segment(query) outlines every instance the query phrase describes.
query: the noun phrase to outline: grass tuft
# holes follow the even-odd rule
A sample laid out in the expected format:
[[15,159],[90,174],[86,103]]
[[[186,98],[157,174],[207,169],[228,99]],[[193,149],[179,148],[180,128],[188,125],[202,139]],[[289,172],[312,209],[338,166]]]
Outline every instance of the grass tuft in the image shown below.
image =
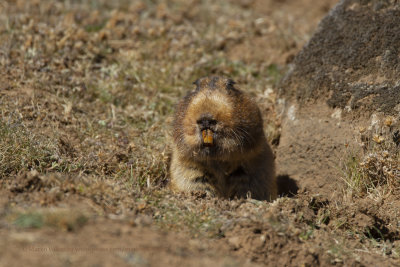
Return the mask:
[[50,227],[64,231],[75,231],[79,229],[85,225],[88,221],[88,217],[82,213],[77,211],[71,210],[58,210],[57,209],[48,211],[42,210],[37,210],[35,211],[11,213],[8,217],[14,217],[13,222],[14,225],[20,228],[35,228]]
[[21,214],[15,219],[14,224],[15,225],[18,227],[23,228],[39,228],[43,227],[44,223],[44,220],[42,214],[29,212],[30,213],[25,213]]
[[363,196],[373,194],[385,195],[399,189],[400,187],[400,149],[392,136],[396,133],[391,124],[387,126],[387,118],[383,125],[378,128],[379,135],[374,131],[366,131],[362,128],[361,137],[361,145],[363,149],[363,153],[358,155],[352,154],[344,165],[345,175],[344,179],[348,189],[357,196]]
[[22,170],[36,169],[43,172],[46,168],[50,168],[57,158],[57,149],[53,143],[41,136],[30,133],[21,125],[15,124],[10,124],[0,121],[0,179],[7,177],[11,174],[15,174]]

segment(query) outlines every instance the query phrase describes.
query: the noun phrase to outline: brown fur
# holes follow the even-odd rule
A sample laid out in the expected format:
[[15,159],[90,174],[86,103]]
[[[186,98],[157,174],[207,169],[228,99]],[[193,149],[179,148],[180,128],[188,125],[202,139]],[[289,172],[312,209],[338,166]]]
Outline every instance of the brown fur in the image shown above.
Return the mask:
[[[195,81],[196,89],[188,93],[186,97],[178,104],[173,125],[173,147],[170,171],[171,175],[171,187],[178,191],[205,191],[213,195],[229,198],[249,196],[256,199],[265,200],[274,200],[277,196],[277,190],[274,166],[273,155],[265,137],[261,115],[259,109],[254,101],[244,93],[234,87],[234,81],[219,77],[206,77]],[[212,130],[214,142],[212,146],[206,146],[203,141],[201,131],[205,127]]]

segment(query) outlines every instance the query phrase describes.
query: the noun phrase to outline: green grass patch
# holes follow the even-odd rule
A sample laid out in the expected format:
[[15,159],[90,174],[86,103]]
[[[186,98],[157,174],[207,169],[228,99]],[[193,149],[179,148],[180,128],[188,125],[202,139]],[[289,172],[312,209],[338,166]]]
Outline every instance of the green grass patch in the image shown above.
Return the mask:
[[37,210],[39,211],[27,212],[23,212],[9,215],[16,218],[12,220],[13,225],[20,228],[41,228],[46,226],[65,231],[74,231],[84,226],[88,221],[88,217],[82,213],[77,211],[71,210],[65,210],[43,211]]
[[21,214],[15,219],[14,224],[15,225],[18,227],[23,228],[41,228],[44,224],[44,219],[42,214],[36,213],[23,213],[25,214]]

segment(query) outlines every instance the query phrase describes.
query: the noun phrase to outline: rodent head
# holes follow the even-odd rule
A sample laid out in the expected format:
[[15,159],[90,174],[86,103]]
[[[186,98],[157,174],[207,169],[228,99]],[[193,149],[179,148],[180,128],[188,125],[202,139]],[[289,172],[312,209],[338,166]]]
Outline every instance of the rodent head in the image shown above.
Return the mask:
[[255,102],[249,97],[241,91],[234,87],[234,82],[230,79],[215,76],[200,78],[195,82],[196,88],[187,94],[185,98],[178,104],[174,122],[174,139],[178,149],[183,156],[192,158],[200,161],[217,159],[222,161],[239,160],[244,157],[249,152],[256,149],[257,145],[261,138],[265,138],[263,131],[262,121],[260,112]]

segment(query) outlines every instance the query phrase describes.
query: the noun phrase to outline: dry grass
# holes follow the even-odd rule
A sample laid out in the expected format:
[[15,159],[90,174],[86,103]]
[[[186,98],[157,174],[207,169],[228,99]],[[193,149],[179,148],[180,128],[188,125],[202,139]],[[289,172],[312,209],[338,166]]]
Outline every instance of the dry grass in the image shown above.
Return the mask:
[[50,141],[46,140],[41,140],[40,137],[28,132],[24,127],[16,123],[12,124],[8,124],[4,122],[0,122],[0,179],[4,179],[14,174],[14,175],[23,169],[38,169],[42,171],[51,166],[55,159],[56,155],[56,149]]
[[[340,212],[346,213],[346,209],[352,211],[346,216],[342,216],[339,222],[338,228],[346,229],[351,235],[361,239],[366,245],[363,246],[362,251],[384,255],[390,255],[395,258],[398,258],[398,246],[395,246],[392,242],[398,243],[398,238],[397,227],[390,227],[395,217],[391,210],[391,203],[397,202],[400,186],[400,151],[398,145],[397,135],[398,123],[396,119],[392,117],[387,117],[380,120],[373,116],[371,124],[368,129],[364,128],[360,128],[360,147],[351,151],[348,161],[344,164],[344,182],[345,180],[344,198],[340,205],[344,206]],[[355,220],[350,218],[355,216],[354,210],[361,211],[359,217]],[[367,207],[364,206],[368,203]]]
[[360,155],[353,154],[344,166],[346,174],[344,179],[350,191],[355,195],[361,196],[370,195],[378,195],[382,196],[393,193],[399,189],[400,183],[400,151],[398,147],[398,142],[396,138],[397,134],[395,124],[398,122],[393,117],[389,117],[377,122],[368,131],[364,128],[360,129],[360,143],[364,153]]
[[[142,186],[149,184],[156,185],[164,182],[167,176],[169,127],[175,103],[188,90],[195,79],[208,74],[227,75],[240,82],[243,87],[254,95],[261,93],[277,81],[281,72],[275,65],[254,65],[229,60],[224,54],[224,46],[240,41],[245,31],[250,35],[256,34],[253,29],[251,15],[239,13],[240,7],[231,2],[217,12],[224,12],[224,17],[236,17],[239,24],[228,23],[210,9],[221,8],[206,1],[199,4],[195,10],[188,8],[194,3],[170,2],[154,3],[150,1],[131,3],[123,1],[110,5],[105,1],[56,3],[45,1],[39,4],[35,2],[2,5],[3,15],[1,59],[4,72],[13,73],[14,78],[7,76],[0,106],[2,121],[2,166],[10,166],[1,172],[2,177],[13,171],[37,169],[41,172],[53,171],[81,173],[112,176],[131,184],[133,180]],[[274,118],[270,116],[265,129],[277,136]],[[264,99],[263,109],[272,109],[272,101]],[[17,153],[10,153],[16,142],[20,143]],[[24,125],[18,128],[11,128],[17,124]],[[207,27],[212,22],[216,27]]]

